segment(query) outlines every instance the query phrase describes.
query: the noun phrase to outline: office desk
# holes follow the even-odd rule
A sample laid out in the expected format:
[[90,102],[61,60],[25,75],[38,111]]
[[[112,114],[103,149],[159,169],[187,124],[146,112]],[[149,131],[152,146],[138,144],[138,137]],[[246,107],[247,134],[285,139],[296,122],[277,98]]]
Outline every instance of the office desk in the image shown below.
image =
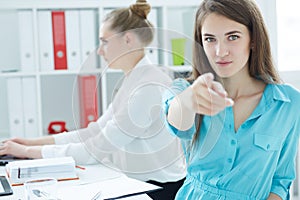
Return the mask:
[[[120,198],[126,200],[133,200],[137,199],[146,200],[152,199],[144,194],[143,195],[144,191],[160,189],[157,186],[133,179],[129,178],[125,175],[120,172],[114,170],[99,164],[100,165],[88,165],[83,167],[86,169],[76,169],[80,180],[62,181],[58,181],[58,192],[57,197],[63,200],[90,200],[97,193],[101,190],[101,199],[111,198],[116,197],[123,197],[129,194],[143,194],[138,196],[133,196],[126,198]],[[25,190],[23,186],[14,186],[13,189],[14,194],[12,195],[0,197],[0,200],[25,200]],[[0,166],[0,175],[5,175],[5,168]]]

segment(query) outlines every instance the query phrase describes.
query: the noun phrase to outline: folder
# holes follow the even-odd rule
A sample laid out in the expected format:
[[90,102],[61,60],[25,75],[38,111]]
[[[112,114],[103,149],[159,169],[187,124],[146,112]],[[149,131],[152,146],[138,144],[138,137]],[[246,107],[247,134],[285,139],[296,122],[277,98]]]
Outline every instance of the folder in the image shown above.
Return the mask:
[[54,70],[54,57],[53,53],[54,49],[53,50],[52,24],[51,11],[47,10],[37,11],[37,27],[38,31],[39,51],[39,62],[40,66],[39,66],[41,71],[50,71]]
[[10,136],[13,137],[24,137],[24,129],[23,112],[22,85],[22,81],[20,77],[12,77],[7,79],[7,92],[8,112],[9,120]]
[[52,30],[53,36],[54,56],[54,66],[55,70],[62,70],[67,69],[67,63],[66,44],[66,40],[65,21],[65,12],[63,11],[52,11]]
[[[122,177],[95,182],[89,184],[75,185],[69,186],[66,193],[65,188],[58,188],[58,196],[62,199],[66,200],[77,199],[104,199],[106,200],[121,199],[125,200],[127,196],[130,200],[134,197],[134,199],[139,200],[145,199],[139,195],[144,194],[147,192],[151,192],[163,189],[162,187],[158,186],[138,180],[130,178],[126,176],[120,176]],[[147,200],[152,198],[147,197]],[[98,198],[95,197],[98,196]],[[76,191],[81,191],[79,192]]]
[[87,75],[85,76],[80,76],[78,77],[79,89],[80,112],[80,123],[82,128],[87,126],[90,122],[95,121],[98,119],[98,98],[97,81],[97,77],[94,75]]
[[34,45],[34,41],[33,20],[33,15],[32,11],[28,10],[22,10],[18,11],[19,31],[20,54],[21,58],[21,71],[35,71],[35,62]]
[[67,60],[68,70],[74,70],[79,69],[81,64],[80,41],[80,32],[79,15],[79,11],[77,10],[67,10],[66,12],[65,10],[66,31],[66,35],[67,55]]
[[36,79],[33,77],[24,77],[23,79],[22,77],[23,101],[23,106],[24,132],[26,137],[29,138],[39,137],[38,126],[38,117],[37,98]]
[[157,30],[158,25],[157,14],[157,9],[151,9],[151,11],[148,16],[148,20],[152,23],[153,26],[155,31],[153,40],[146,49],[146,54],[149,58],[153,64],[159,64],[159,57],[158,53],[159,45],[158,38],[159,30]]
[[[109,67],[107,65],[109,64],[103,59],[105,58],[101,57],[100,58],[101,68],[107,69]],[[112,8],[104,8],[103,11],[103,17],[104,17],[112,11],[115,9]]]
[[98,30],[95,10],[89,9],[91,10],[81,10],[79,11],[80,15],[80,29],[81,53],[82,65],[84,65],[80,67],[89,68],[97,68],[98,66],[97,46],[98,36]]

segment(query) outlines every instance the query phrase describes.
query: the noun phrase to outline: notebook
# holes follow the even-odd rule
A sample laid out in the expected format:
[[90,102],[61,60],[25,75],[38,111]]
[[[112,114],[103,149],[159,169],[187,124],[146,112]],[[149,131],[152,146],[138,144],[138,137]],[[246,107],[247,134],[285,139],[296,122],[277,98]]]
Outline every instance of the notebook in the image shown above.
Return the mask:
[[51,158],[39,159],[25,160],[10,162],[6,165],[6,169],[8,177],[10,181],[13,186],[22,184],[26,181],[35,179],[54,178],[58,180],[73,180],[78,179],[75,166],[75,160],[71,157],[62,157],[58,158]]

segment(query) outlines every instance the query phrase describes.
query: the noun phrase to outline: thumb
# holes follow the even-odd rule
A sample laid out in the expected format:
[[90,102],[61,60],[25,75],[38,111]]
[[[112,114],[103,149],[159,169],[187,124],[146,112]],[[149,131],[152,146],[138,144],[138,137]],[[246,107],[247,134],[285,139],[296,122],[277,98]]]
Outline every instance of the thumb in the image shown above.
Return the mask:
[[211,73],[206,73],[201,76],[201,80],[202,84],[207,86],[208,88],[212,88],[212,84],[214,79],[214,75]]
[[212,85],[212,89],[220,95],[224,97],[228,96],[227,95],[227,93],[223,87],[221,83],[214,81],[213,81]]

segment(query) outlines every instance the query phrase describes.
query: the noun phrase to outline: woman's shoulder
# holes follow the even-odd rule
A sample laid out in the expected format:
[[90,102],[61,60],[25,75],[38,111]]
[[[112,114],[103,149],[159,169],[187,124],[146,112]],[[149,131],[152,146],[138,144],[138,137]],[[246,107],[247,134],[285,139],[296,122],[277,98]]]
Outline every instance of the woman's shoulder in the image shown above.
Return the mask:
[[189,83],[186,79],[182,78],[179,78],[175,79],[172,83],[172,84],[175,88],[176,86],[179,87],[185,88],[190,86],[191,85],[190,82]]
[[274,87],[273,88],[273,98],[284,102],[286,103],[285,105],[289,112],[294,112],[292,111],[298,110],[299,106],[300,98],[300,92],[297,88],[292,85],[288,84],[275,84],[270,86]]
[[298,89],[294,86],[290,84],[285,83],[283,84],[275,84],[274,87],[275,87],[281,92],[288,98],[290,98],[290,100],[300,100],[300,93],[299,89]]
[[155,65],[149,64],[147,65],[141,66],[135,69],[134,71],[135,77],[139,78],[139,81],[143,82],[154,81],[163,82],[167,82],[171,83],[172,79],[171,80],[171,75],[166,72],[162,69],[163,68]]

